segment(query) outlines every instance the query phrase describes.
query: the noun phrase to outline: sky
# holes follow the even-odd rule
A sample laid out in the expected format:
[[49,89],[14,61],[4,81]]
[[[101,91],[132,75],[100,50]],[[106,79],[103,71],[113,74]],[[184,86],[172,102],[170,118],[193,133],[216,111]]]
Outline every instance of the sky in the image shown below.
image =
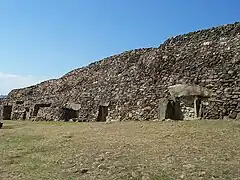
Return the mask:
[[0,94],[7,94],[10,90],[27,86],[38,83],[44,80],[60,77],[73,69],[85,66],[90,63],[115,54],[128,50],[146,47],[156,47],[163,43],[167,38],[192,31],[209,28],[215,26],[233,23],[240,20],[240,0],[0,0]]

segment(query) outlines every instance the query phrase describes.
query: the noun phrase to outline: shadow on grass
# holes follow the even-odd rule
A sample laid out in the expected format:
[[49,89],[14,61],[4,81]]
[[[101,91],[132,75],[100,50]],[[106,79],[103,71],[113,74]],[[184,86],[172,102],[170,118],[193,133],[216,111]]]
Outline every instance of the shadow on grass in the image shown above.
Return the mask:
[[15,129],[14,125],[3,125],[2,129]]
[[2,130],[3,129],[15,129],[20,128],[26,126],[23,124],[3,124]]

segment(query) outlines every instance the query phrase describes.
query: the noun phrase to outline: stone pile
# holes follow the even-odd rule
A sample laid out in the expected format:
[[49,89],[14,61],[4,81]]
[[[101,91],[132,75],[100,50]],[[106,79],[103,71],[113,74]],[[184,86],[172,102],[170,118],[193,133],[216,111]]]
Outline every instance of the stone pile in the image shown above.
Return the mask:
[[[157,48],[146,48],[129,51],[109,57],[81,68],[72,71],[60,78],[43,82],[37,85],[21,89],[13,90],[8,96],[7,102],[1,103],[12,107],[12,114],[15,119],[24,118],[20,115],[14,116],[14,112],[18,111],[19,108],[26,113],[26,119],[63,120],[69,120],[76,117],[80,121],[94,121],[99,115],[100,111],[107,116],[107,120],[111,121],[116,120],[152,120],[158,118],[158,108],[162,98],[171,98],[167,87],[178,84],[186,84],[197,85],[211,90],[213,94],[207,101],[202,118],[211,119],[231,118],[236,119],[240,112],[240,23],[236,23],[199,31],[177,36],[169,39]],[[70,103],[79,104],[78,110],[73,110],[65,105]],[[22,101],[24,104],[17,104],[16,101]],[[39,109],[35,108],[36,103],[40,105]],[[107,109],[103,108],[107,105]]]

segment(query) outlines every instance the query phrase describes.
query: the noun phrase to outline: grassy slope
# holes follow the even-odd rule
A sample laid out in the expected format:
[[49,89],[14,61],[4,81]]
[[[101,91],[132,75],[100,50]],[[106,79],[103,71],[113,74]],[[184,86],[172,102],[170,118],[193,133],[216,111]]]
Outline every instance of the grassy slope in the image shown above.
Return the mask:
[[240,123],[232,121],[209,121],[175,122],[129,122],[108,124],[102,123],[77,123],[45,122],[19,122],[5,121],[4,129],[0,129],[0,179],[8,180],[9,179],[23,180],[36,179],[70,179],[101,179],[105,180],[110,179],[154,179],[158,180],[177,179],[239,179],[240,171]]

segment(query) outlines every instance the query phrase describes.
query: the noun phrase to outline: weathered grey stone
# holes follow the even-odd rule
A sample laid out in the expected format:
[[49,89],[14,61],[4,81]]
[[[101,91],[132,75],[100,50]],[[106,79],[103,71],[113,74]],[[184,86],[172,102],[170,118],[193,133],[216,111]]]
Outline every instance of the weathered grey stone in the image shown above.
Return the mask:
[[229,116],[230,119],[236,119],[237,115],[237,113],[235,112],[231,112]]
[[212,92],[209,89],[201,87],[202,86],[194,85],[178,84],[176,85],[175,85],[168,87],[170,93],[173,98],[185,96],[197,96],[206,97],[210,97],[212,96]]
[[70,103],[66,103],[63,107],[70,109],[76,110],[80,110],[81,109],[81,105],[80,104]]
[[159,100],[158,115],[158,120],[162,121],[165,120],[167,111],[167,105],[169,101],[168,99],[164,98]]
[[233,94],[232,99],[238,99],[240,97],[238,95],[234,95]]
[[240,120],[240,113],[238,113],[236,117],[237,120]]

